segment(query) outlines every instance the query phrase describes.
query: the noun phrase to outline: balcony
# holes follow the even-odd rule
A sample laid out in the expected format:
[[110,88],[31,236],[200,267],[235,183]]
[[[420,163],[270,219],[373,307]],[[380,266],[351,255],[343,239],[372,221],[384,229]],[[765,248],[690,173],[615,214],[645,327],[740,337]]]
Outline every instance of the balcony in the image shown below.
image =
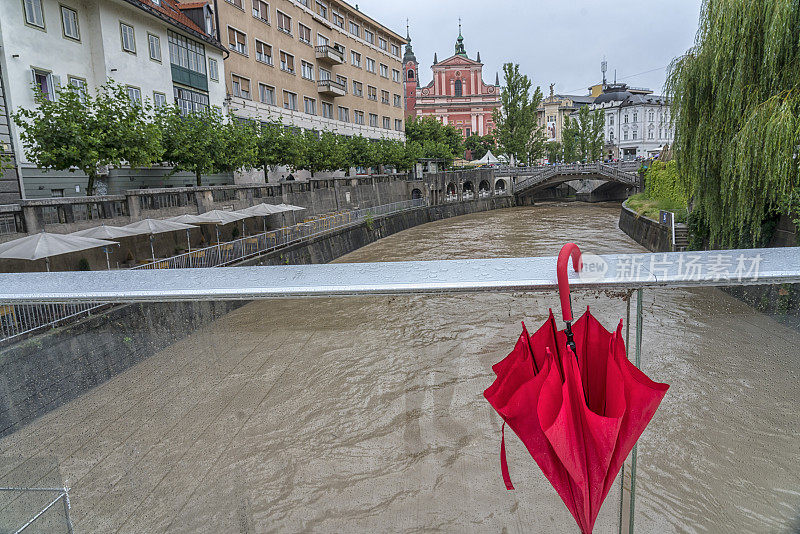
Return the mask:
[[340,64],[344,63],[344,51],[334,46],[328,45],[323,45],[315,47],[315,56],[318,60],[332,64]]
[[343,96],[347,93],[347,89],[345,85],[337,81],[330,79],[318,80],[318,90],[319,94],[329,96]]

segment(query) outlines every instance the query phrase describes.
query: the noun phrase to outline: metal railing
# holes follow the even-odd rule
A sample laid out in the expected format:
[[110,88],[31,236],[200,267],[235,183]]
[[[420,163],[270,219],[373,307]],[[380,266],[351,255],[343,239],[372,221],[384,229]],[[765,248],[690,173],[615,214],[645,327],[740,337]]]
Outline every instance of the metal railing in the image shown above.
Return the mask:
[[521,191],[547,180],[557,175],[568,175],[597,174],[610,177],[622,183],[634,186],[638,184],[638,176],[628,170],[631,166],[628,161],[624,164],[608,164],[598,162],[594,163],[580,164],[555,165],[504,171],[503,175],[524,175],[528,177],[514,185],[514,191]]
[[[198,249],[179,255],[150,262],[128,270],[138,270],[204,268],[227,266],[260,255],[293,245],[348,226],[358,224],[372,217],[378,217],[428,205],[425,199],[414,199],[374,207],[351,210],[309,218],[298,224]],[[95,302],[65,304],[58,303],[44,304],[0,304],[0,342],[5,342],[44,328],[53,327],[87,316],[108,304]]]
[[73,526],[70,513],[71,507],[69,492],[69,488],[65,487],[59,488],[38,488],[16,487],[0,487],[0,492],[27,493],[46,493],[57,494],[57,496],[33,515],[30,519],[13,531],[15,534],[19,534],[25,531],[31,526],[53,507],[60,503],[62,503],[65,522],[65,529],[68,534],[73,534]]

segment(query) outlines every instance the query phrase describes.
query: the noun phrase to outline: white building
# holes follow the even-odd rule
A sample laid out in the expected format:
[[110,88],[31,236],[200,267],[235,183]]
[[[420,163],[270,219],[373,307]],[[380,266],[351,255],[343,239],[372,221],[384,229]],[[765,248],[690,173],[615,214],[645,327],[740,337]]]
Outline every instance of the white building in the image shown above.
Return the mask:
[[[226,94],[223,61],[224,47],[217,41],[213,0],[180,4],[170,0],[1,0],[0,5],[0,70],[4,89],[5,105],[10,112],[34,106],[34,87],[54,99],[59,86],[69,83],[92,91],[110,79],[126,86],[131,97],[137,99],[149,99],[157,105],[175,102],[186,110],[209,105],[223,107]],[[19,134],[12,123],[10,136],[26,196],[34,197],[84,194],[85,179],[80,173],[58,172],[43,172],[27,161],[20,144]],[[130,189],[142,184],[127,182],[123,189]],[[100,184],[98,192],[104,187],[114,189],[107,184]]]
[[668,101],[666,97],[652,94],[652,91],[629,88],[626,84],[608,84],[589,106],[591,110],[601,109],[605,116],[605,159],[630,159],[651,157],[660,153],[661,149],[673,142],[674,134],[670,121]]

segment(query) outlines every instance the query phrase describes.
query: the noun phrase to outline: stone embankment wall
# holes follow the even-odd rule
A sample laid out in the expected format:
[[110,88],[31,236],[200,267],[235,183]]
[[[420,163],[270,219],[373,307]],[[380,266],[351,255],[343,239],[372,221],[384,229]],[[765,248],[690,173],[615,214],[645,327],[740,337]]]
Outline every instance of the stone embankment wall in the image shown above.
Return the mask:
[[[200,302],[117,305],[94,315],[32,337],[0,350],[0,437],[10,433],[103,382],[246,302]],[[509,195],[424,207],[376,218],[369,225],[365,222],[342,228],[330,234],[248,261],[249,265],[271,265],[325,263],[379,239],[421,224],[445,218],[512,206],[513,200]]]
[[671,251],[671,231],[667,226],[663,225],[656,221],[640,215],[623,204],[620,215],[619,222],[619,228],[637,242],[652,252],[667,252]]

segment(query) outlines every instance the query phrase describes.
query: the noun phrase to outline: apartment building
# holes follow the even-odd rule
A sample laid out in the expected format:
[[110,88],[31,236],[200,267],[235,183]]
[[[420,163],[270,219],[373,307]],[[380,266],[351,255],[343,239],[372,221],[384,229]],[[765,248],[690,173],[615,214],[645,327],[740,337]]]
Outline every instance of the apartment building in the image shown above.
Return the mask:
[[404,139],[403,92],[401,70],[401,47],[405,39],[352,6],[339,0],[218,0],[221,39],[231,52],[225,63],[228,110],[236,115],[263,121],[280,121],[286,126],[320,131],[325,130],[348,136],[360,135],[374,139],[387,138]]
[[[224,107],[225,93],[223,56],[228,52],[218,41],[212,0],[180,4],[171,0],[4,0],[0,4],[0,73],[3,77],[2,107],[11,113],[20,108],[34,108],[34,91],[41,91],[48,98],[56,98],[58,87],[69,84],[91,92],[110,79],[126,86],[128,94],[134,100],[148,99],[156,104],[175,103],[188,111],[210,105]],[[14,153],[22,190],[27,198],[83,195],[86,178],[79,172],[41,170],[28,161],[21,147],[18,132],[12,122],[7,142]],[[176,176],[165,182],[166,171],[132,174],[126,171],[120,177],[118,168],[99,181],[98,192],[116,193],[137,187],[186,184]]]

